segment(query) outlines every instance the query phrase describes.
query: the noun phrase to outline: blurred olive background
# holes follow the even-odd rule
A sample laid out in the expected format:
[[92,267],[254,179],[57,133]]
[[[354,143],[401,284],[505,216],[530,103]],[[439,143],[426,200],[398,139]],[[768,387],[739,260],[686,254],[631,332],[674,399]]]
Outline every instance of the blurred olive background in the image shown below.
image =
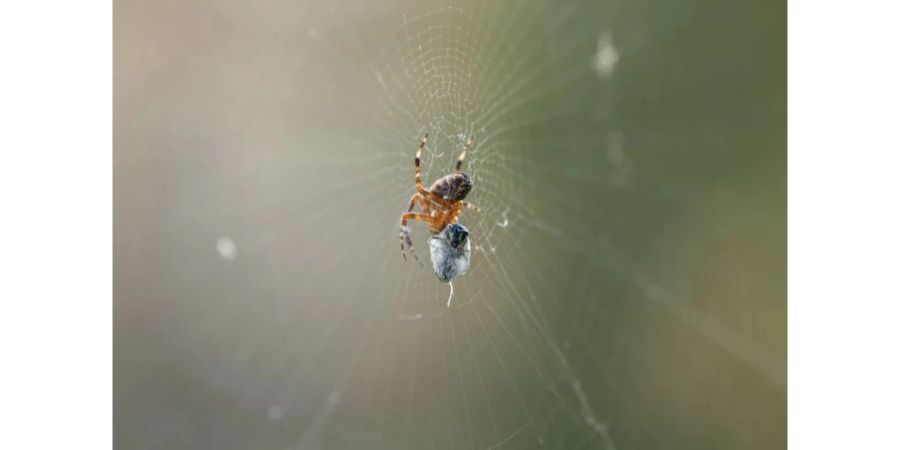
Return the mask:
[[[617,448],[763,449],[786,447],[786,4],[776,1],[653,0],[573,2],[206,0],[144,2],[117,0],[114,11],[114,443],[121,449],[228,449]],[[477,246],[469,273],[454,282],[453,308],[445,307],[449,290],[427,270],[401,258],[396,234],[399,216],[413,192],[412,160],[417,142],[426,131],[432,135],[422,166],[427,182],[448,172],[466,135],[478,141],[465,164],[477,184],[469,200],[485,210],[461,215]],[[413,225],[418,254],[428,260],[425,227]]]

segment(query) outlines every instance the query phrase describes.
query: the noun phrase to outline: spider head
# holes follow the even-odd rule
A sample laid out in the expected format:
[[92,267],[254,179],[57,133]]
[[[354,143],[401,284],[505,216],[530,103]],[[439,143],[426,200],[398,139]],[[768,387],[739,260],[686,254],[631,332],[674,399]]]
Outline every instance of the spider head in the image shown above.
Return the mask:
[[456,249],[465,244],[468,237],[469,233],[465,226],[455,223],[448,225],[447,230],[447,238],[452,248]]

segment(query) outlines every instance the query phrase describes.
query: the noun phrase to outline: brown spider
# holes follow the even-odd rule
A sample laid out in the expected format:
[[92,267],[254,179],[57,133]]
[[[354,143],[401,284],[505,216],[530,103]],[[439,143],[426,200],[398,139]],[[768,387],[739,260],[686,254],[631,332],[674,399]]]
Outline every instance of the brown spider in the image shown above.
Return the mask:
[[[468,140],[457,160],[454,173],[448,174],[434,182],[428,190],[421,184],[420,165],[420,158],[428,137],[427,133],[418,147],[415,159],[415,187],[418,192],[411,197],[407,211],[401,215],[400,238],[401,252],[405,261],[406,259],[404,243],[409,246],[410,251],[421,266],[425,266],[415,252],[407,224],[407,220],[417,220],[425,223],[433,235],[442,232],[447,225],[456,223],[459,215],[464,206],[480,212],[479,208],[463,200],[472,189],[473,183],[470,176],[459,171],[472,141]],[[417,201],[421,209],[420,213],[412,213]],[[466,240],[464,235],[462,241]]]

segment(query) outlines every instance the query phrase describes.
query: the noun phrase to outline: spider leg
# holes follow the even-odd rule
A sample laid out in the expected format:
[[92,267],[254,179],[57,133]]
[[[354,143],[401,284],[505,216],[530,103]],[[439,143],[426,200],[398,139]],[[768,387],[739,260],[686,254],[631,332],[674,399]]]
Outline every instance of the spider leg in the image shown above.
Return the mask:
[[480,213],[483,211],[479,207],[471,203],[465,201],[461,201],[461,204],[465,207],[475,210],[475,211]]
[[400,239],[401,253],[405,261],[407,261],[406,253],[405,252],[404,243],[409,246],[410,251],[420,266],[424,267],[423,263],[414,250],[413,244],[409,230],[407,227],[401,227],[399,237]]
[[417,191],[425,198],[440,205],[448,206],[449,202],[441,197],[428,191],[421,182],[420,165],[420,161],[422,153],[428,138],[428,134],[427,133],[420,143],[417,150],[415,158],[415,186]]
[[404,244],[408,245],[411,253],[422,267],[425,267],[421,260],[415,252],[413,244],[407,223],[408,220],[416,220],[424,222],[427,224],[431,225],[432,220],[431,216],[425,214],[408,212],[401,215],[401,223],[399,236],[401,248],[401,252],[406,262],[405,248]]
[[459,174],[464,159],[465,159],[468,150],[474,141],[470,138],[466,143],[462,151],[457,160],[455,167],[455,172]]
[[[401,253],[405,261],[407,260],[404,247],[404,241],[411,241],[411,237],[409,235],[409,230],[405,227],[405,223],[401,226],[400,233],[400,237]],[[419,200],[422,198],[420,194],[416,193],[411,198],[409,202],[407,212],[411,212],[415,206],[417,200]],[[410,243],[411,252],[413,251],[411,242]]]
[[415,193],[411,198],[409,202],[407,212],[412,212],[415,205],[418,200],[423,211],[427,213],[428,204],[427,200],[422,197],[421,194]]

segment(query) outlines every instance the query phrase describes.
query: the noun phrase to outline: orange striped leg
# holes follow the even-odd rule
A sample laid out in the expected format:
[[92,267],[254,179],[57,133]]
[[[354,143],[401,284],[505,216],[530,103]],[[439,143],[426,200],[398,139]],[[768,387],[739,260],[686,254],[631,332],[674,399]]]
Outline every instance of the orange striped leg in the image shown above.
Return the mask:
[[416,202],[419,198],[421,194],[415,193],[411,198],[408,204],[408,207],[407,212],[411,212],[415,206]]
[[428,214],[432,208],[440,205],[435,205],[427,199],[420,194],[416,193],[411,197],[408,207],[407,212],[412,212],[416,202],[418,202],[422,213]]
[[[430,212],[433,204],[429,202],[426,198],[422,197],[421,194],[415,193],[410,199],[408,206],[407,212],[412,212],[417,201],[421,210],[421,213],[427,216],[430,216]],[[433,218],[430,223],[433,224]]]
[[483,211],[477,206],[475,206],[475,205],[465,201],[461,201],[461,204],[465,207],[475,210],[475,211],[480,213]]
[[416,220],[424,222],[430,226],[432,221],[431,216],[424,214],[407,212],[401,215],[401,223],[399,237],[400,238],[401,252],[406,262],[405,248],[404,244],[409,246],[410,251],[420,265],[423,267],[425,266],[415,252],[413,244],[407,223],[408,220]]
[[470,138],[466,143],[460,155],[459,156],[455,166],[455,172],[459,174],[464,159],[465,159],[468,150],[473,142]]
[[428,134],[426,134],[418,147],[415,159],[415,182],[416,190],[424,197],[440,205],[449,206],[450,203],[446,200],[428,191],[421,182],[420,163],[421,155],[428,138]]

